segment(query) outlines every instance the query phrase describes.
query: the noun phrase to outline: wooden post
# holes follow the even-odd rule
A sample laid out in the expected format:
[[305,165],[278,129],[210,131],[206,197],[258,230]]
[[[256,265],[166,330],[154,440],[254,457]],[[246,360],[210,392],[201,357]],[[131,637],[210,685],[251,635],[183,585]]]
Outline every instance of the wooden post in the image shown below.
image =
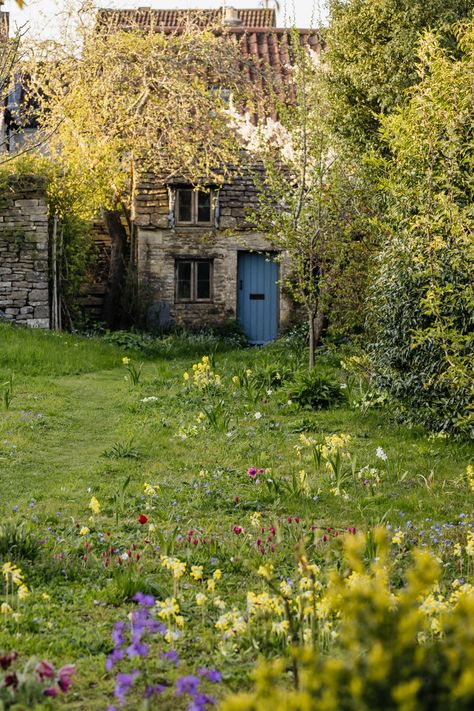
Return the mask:
[[54,215],[53,222],[52,243],[51,248],[52,270],[52,299],[51,322],[51,326],[52,330],[58,330],[58,295],[57,272],[57,233],[58,219],[57,215]]

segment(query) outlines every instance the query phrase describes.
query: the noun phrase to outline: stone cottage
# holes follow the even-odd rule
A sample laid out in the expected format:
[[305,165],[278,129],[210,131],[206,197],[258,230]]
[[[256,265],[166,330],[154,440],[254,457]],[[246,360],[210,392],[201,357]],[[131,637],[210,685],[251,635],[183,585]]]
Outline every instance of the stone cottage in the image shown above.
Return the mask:
[[[281,327],[288,323],[291,311],[291,303],[279,285],[285,269],[285,258],[274,251],[264,235],[255,231],[246,219],[246,214],[255,202],[256,196],[251,175],[240,177],[218,190],[209,185],[205,191],[196,190],[190,185],[174,183],[164,185],[151,174],[142,176],[134,206],[133,217],[136,228],[135,256],[139,281],[147,285],[152,303],[150,315],[155,324],[164,327],[172,323],[194,328],[207,325],[221,325],[237,318],[251,343],[260,344],[275,339]],[[220,16],[229,32],[236,36],[243,55],[268,64],[272,71],[284,79],[289,61],[288,30],[276,28],[276,12],[272,9],[225,9],[205,11],[205,16],[214,23]],[[103,22],[121,29],[139,26],[148,31],[170,32],[176,30],[188,10],[157,10],[141,8],[137,10],[101,10],[100,17]],[[310,30],[299,30],[302,45],[316,47],[318,39]]]

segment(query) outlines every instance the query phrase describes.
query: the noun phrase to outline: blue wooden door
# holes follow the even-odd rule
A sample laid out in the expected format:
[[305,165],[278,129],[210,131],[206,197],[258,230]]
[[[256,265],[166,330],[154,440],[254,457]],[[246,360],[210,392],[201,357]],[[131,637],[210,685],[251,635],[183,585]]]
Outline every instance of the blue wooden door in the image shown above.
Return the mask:
[[240,252],[238,256],[238,319],[251,344],[263,344],[273,340],[277,337],[278,329],[278,281],[279,272],[278,265],[270,255],[245,252]]

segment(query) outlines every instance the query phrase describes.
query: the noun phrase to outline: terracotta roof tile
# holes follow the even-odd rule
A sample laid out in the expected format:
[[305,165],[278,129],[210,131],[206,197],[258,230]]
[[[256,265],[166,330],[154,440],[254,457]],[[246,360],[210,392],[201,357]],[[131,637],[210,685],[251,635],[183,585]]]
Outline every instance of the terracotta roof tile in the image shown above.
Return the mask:
[[[264,90],[265,81],[266,69],[270,69],[272,73],[271,84],[275,82],[277,87],[288,82],[291,75],[291,53],[290,30],[275,27],[275,11],[264,9],[238,10],[237,12],[242,23],[238,25],[228,25],[222,30],[239,42],[244,60],[243,70],[247,72],[249,77],[260,89]],[[111,30],[136,28],[168,33],[178,31],[193,10],[156,10],[148,8],[141,8],[132,10],[98,10],[98,25]],[[317,52],[320,48],[320,37],[316,31],[307,29],[298,29],[300,44]],[[197,11],[194,17],[204,24],[209,23],[218,25],[222,17],[222,9]]]
[[[108,9],[102,9],[98,11],[99,23],[109,24],[114,27],[126,29],[137,25],[144,29],[150,29],[179,28],[190,15],[195,17],[201,25],[210,24],[219,22],[223,17],[223,8],[213,9],[196,10],[176,9],[164,10],[146,8],[120,10]],[[276,14],[274,9],[254,9],[235,9],[236,16],[240,23],[239,27],[266,28],[276,27]]]

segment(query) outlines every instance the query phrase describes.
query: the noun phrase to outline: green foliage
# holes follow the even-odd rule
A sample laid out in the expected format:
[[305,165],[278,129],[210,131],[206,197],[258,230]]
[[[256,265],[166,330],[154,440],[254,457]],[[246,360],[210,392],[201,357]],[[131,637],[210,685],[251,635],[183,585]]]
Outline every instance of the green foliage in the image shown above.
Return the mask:
[[359,151],[372,147],[379,148],[381,139],[379,131],[382,118],[391,113],[405,102],[407,89],[418,83],[416,47],[421,33],[428,29],[443,28],[445,32],[444,42],[449,45],[453,43],[453,36],[447,26],[461,19],[470,17],[474,6],[473,0],[351,0],[330,0],[330,27],[327,33],[328,50],[327,57],[330,68],[328,75],[331,98],[331,116],[334,130]]
[[459,60],[444,51],[437,36],[427,34],[420,47],[419,82],[410,101],[399,113],[384,121],[384,134],[392,155],[384,184],[389,200],[385,219],[386,243],[381,253],[373,289],[371,321],[375,335],[372,356],[379,384],[389,390],[421,421],[432,428],[472,432],[474,416],[474,379],[472,367],[472,355],[474,347],[474,296],[472,288],[474,265],[472,164],[474,153],[472,125],[474,54],[474,27],[472,23],[458,31]]
[[249,220],[266,234],[272,246],[278,251],[281,264],[280,283],[293,301],[301,307],[307,318],[309,342],[309,368],[314,366],[314,349],[320,337],[325,318],[337,313],[342,321],[351,322],[360,308],[364,288],[367,260],[372,248],[358,220],[364,204],[366,213],[370,212],[370,192],[360,164],[337,144],[327,119],[329,106],[322,67],[316,57],[301,47],[299,35],[295,33],[289,37],[294,83],[288,84],[285,100],[276,100],[278,121],[258,128],[250,148],[257,154],[251,157],[262,162],[263,172],[253,171],[258,203]]
[[319,372],[317,368],[306,372],[299,372],[296,377],[294,382],[290,387],[288,391],[288,397],[296,404],[303,408],[316,409],[326,409],[330,407],[341,403],[344,398],[341,389],[340,384],[331,377]]
[[32,561],[37,557],[40,547],[30,528],[24,522],[20,522],[13,520],[6,520],[0,526],[0,559],[7,560],[11,559]]

